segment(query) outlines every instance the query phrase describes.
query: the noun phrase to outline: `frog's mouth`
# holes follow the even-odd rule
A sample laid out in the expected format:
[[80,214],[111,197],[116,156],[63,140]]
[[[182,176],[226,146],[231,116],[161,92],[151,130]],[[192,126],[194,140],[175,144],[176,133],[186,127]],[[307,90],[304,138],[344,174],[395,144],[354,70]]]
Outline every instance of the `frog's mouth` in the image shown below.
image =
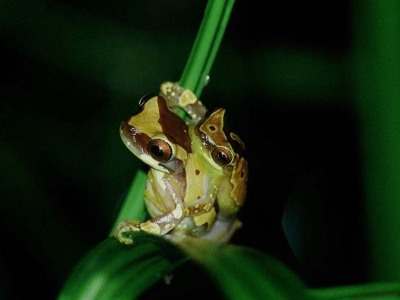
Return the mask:
[[163,163],[159,163],[159,166],[163,168],[171,174],[182,174],[184,171],[184,167],[182,161],[178,159],[175,158],[171,160],[171,161]]

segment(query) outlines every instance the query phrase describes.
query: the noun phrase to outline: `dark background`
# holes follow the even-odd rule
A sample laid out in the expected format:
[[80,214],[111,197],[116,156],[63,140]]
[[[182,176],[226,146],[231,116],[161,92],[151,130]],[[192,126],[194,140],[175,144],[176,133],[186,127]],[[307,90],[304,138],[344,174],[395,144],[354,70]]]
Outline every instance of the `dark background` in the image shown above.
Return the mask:
[[[72,268],[87,251],[107,237],[117,210],[139,164],[120,141],[118,130],[120,122],[132,113],[142,95],[157,92],[162,81],[179,80],[201,21],[206,1],[28,1],[3,1],[0,5],[0,63],[1,67],[0,148],[1,195],[0,206],[0,230],[3,240],[0,250],[0,298],[26,298],[36,294],[42,299],[55,297]],[[211,73],[211,81],[200,97],[209,108],[224,106],[233,126],[246,143],[250,171],[247,202],[240,214],[244,226],[234,237],[232,242],[258,249],[281,260],[298,273],[311,288],[364,282],[367,277],[360,171],[358,121],[352,102],[351,71],[347,63],[353,47],[352,7],[349,2],[292,1],[266,2],[262,9],[257,1],[236,1],[226,33]]]

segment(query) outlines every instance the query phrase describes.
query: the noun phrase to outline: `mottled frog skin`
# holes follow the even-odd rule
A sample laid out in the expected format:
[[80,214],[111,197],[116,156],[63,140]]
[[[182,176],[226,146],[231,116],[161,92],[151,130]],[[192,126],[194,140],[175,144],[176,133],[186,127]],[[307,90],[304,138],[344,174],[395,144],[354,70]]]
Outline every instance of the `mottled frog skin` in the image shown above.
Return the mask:
[[[248,163],[241,155],[244,149],[244,144],[238,136],[232,132],[227,132],[224,126],[225,109],[221,108],[209,112],[191,91],[171,82],[166,82],[161,85],[160,95],[147,95],[139,101],[140,111],[121,124],[120,130],[121,138],[129,150],[150,167],[145,194],[146,207],[151,218],[143,223],[133,220],[127,220],[120,223],[113,234],[121,242],[129,245],[133,242],[127,233],[142,230],[152,234],[176,238],[188,236],[221,242],[228,242],[236,230],[241,227],[241,223],[237,218],[237,212],[244,202],[246,195],[246,184],[248,176]],[[185,111],[190,118],[186,123],[175,112],[177,108]]]

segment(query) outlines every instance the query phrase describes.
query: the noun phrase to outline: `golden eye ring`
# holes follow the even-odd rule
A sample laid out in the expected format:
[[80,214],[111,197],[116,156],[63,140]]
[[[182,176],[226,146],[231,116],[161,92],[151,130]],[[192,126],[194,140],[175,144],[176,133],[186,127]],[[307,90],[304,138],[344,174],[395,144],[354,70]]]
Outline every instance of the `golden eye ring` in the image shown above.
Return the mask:
[[233,158],[233,154],[231,152],[231,151],[224,147],[218,146],[220,147],[216,147],[212,152],[212,157],[215,162],[219,165],[226,166],[224,165],[228,165],[232,162]]
[[160,162],[166,162],[170,160],[172,158],[173,152],[171,145],[169,143],[162,139],[157,138],[152,140],[148,143],[148,145],[147,149],[152,158]]

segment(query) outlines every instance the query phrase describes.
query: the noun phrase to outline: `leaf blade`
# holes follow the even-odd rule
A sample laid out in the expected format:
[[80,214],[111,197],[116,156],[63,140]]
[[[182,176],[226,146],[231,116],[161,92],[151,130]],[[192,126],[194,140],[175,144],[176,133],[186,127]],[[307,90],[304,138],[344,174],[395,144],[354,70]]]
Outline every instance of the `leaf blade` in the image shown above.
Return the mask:
[[115,239],[111,237],[99,244],[83,257],[70,275],[59,295],[58,299],[63,300],[117,299],[133,299],[137,297],[156,282],[171,271],[185,262],[188,258],[180,251],[165,239],[140,232],[133,234],[135,244],[132,246],[123,245]]
[[211,276],[221,288],[229,299],[242,299],[246,298],[263,299],[311,299],[302,281],[290,270],[282,263],[275,259],[255,250],[246,247],[229,244],[219,244],[207,241],[187,238],[179,242],[178,246],[188,253],[199,263],[207,269]]

